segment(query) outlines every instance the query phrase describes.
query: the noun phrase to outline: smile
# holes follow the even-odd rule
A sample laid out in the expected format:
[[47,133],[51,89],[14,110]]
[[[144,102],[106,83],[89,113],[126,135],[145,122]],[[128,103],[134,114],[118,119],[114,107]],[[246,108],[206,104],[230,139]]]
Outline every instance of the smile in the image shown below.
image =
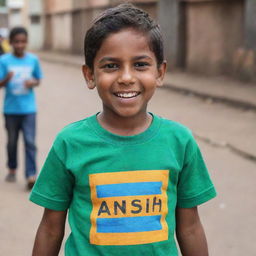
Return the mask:
[[118,92],[113,94],[116,96],[122,98],[132,98],[137,96],[141,93],[139,92]]

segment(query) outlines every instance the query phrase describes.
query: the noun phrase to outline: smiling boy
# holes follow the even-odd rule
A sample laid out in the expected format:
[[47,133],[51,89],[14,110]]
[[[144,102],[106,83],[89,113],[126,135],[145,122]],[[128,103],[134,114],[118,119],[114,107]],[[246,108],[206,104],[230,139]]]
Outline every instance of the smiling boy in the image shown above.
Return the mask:
[[190,131],[178,123],[167,120],[147,111],[147,105],[154,93],[156,88],[162,86],[166,65],[163,56],[163,44],[159,26],[143,11],[129,4],[123,4],[106,11],[95,20],[85,37],[85,64],[82,69],[89,89],[97,89],[103,107],[99,113],[68,126],[59,133],[50,151],[30,198],[34,202],[46,208],[37,233],[33,251],[34,256],[46,255],[50,256],[58,254],[63,237],[67,211],[69,212],[69,221],[71,233],[66,243],[65,255],[165,255],[174,256],[178,255],[174,236],[176,231],[178,241],[182,254],[186,256],[208,256],[206,240],[197,210],[197,206],[213,198],[216,194],[198,147]]
[[93,68],[87,65],[83,66],[83,72],[85,77],[88,82],[88,86],[91,90],[96,86],[103,105],[103,111],[98,115],[98,119],[102,126],[111,132],[121,135],[133,135],[142,132],[148,128],[152,120],[152,116],[146,111],[148,102],[153,95],[157,86],[161,86],[166,66],[165,61],[158,66],[155,55],[149,48],[148,39],[144,36],[142,32],[138,31],[133,28],[127,28],[117,33],[113,33],[107,37],[95,56]]

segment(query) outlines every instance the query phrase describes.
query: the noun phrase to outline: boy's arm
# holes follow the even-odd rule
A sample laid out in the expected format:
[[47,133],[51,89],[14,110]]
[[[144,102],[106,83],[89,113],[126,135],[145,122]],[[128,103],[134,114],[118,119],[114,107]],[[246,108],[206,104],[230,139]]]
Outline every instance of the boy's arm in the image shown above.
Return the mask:
[[42,72],[40,63],[37,57],[36,57],[34,65],[34,68],[32,74],[32,78],[26,81],[25,82],[26,89],[27,88],[29,89],[37,86],[40,84],[40,81],[43,75]]
[[33,251],[32,256],[57,256],[59,252],[64,235],[65,229],[65,223],[66,219],[67,211],[52,211],[54,210],[45,209],[43,216],[36,235]]
[[176,208],[176,234],[180,249],[183,256],[208,256],[208,250],[206,238],[203,227],[200,220],[198,213],[197,207],[192,208]]
[[0,88],[5,86],[6,84],[6,82],[7,84],[12,77],[13,75],[13,72],[9,72],[4,79],[0,80]]

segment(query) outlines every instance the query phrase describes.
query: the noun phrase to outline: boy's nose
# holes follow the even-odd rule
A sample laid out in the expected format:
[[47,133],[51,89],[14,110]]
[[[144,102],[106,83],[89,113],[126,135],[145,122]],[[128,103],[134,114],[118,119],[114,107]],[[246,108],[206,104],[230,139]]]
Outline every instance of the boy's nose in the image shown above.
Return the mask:
[[118,83],[120,84],[129,85],[133,84],[135,81],[135,77],[134,77],[132,72],[129,68],[125,68],[127,69],[122,70],[118,79]]
[[23,48],[24,46],[24,44],[23,43],[19,43],[15,46],[18,48]]

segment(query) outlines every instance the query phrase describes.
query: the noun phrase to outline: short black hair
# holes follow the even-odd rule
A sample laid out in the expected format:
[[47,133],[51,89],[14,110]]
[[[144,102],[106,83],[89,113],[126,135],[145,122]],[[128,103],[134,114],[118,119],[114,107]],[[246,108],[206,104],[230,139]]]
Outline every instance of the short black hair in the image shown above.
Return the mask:
[[155,55],[157,62],[158,66],[163,63],[164,59],[163,46],[163,40],[159,25],[149,16],[149,14],[142,10],[129,3],[124,3],[126,4],[121,4],[113,8],[109,8],[99,15],[93,22],[91,28],[87,32],[85,36],[84,43],[84,48],[85,62],[87,66],[93,70],[93,64],[95,57],[103,42],[110,34],[119,32],[123,29],[128,28],[132,28],[143,33],[148,37],[149,47]]
[[24,34],[27,38],[28,37],[28,33],[26,29],[23,27],[15,27],[11,29],[9,36],[9,41],[12,42],[12,41],[16,35],[20,34]]

